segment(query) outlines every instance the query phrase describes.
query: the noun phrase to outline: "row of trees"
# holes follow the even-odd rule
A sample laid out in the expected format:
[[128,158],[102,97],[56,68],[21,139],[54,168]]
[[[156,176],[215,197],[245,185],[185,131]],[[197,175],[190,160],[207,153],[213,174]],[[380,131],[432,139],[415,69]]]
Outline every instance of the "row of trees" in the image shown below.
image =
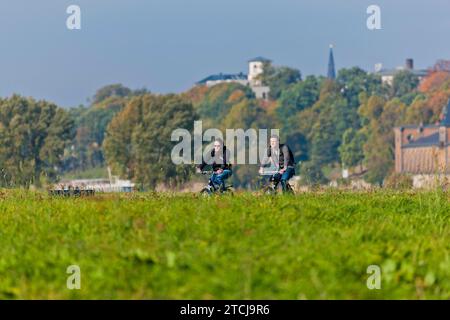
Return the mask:
[[[305,181],[309,183],[324,183],[332,177],[332,172],[345,168],[359,168],[368,182],[381,183],[392,170],[394,161],[393,126],[406,123],[429,123],[438,120],[442,107],[450,96],[450,75],[445,63],[440,62],[421,83],[412,73],[405,71],[396,73],[392,86],[382,84],[380,77],[358,68],[341,69],[335,81],[310,75],[303,80],[300,71],[285,67],[267,66],[261,80],[271,87],[271,99],[267,101],[256,100],[250,88],[237,84],[221,84],[209,88],[197,86],[180,95],[154,95],[146,90],[132,90],[119,84],[107,86],[97,91],[88,107],[83,106],[65,110],[51,103],[18,96],[0,100],[0,165],[2,186],[29,186],[57,180],[59,176],[67,172],[110,166],[115,174],[134,180],[143,188],[153,188],[161,182],[176,186],[189,180],[191,167],[173,165],[169,157],[174,143],[170,141],[171,132],[177,128],[191,129],[195,119],[202,119],[204,130],[214,127],[223,130],[227,128],[281,128],[281,138],[291,146]],[[251,166],[237,166],[234,178],[236,184],[243,186],[255,183],[255,169]]]
[[147,89],[142,89],[134,91],[120,84],[112,84],[104,87],[98,90],[93,97],[89,106],[80,106],[69,110],[70,115],[75,124],[76,132],[70,149],[66,151],[63,161],[63,171],[84,171],[93,168],[105,166],[106,163],[103,148],[103,143],[107,127],[115,115],[124,109],[126,105],[133,97],[148,93]]
[[[299,168],[305,182],[314,183],[325,183],[333,176],[333,172],[340,172],[342,168],[350,169],[358,168],[368,182],[380,185],[392,171],[394,162],[394,151],[393,126],[410,123],[429,123],[437,120],[450,94],[448,90],[450,83],[448,70],[443,70],[446,64],[441,61],[419,85],[419,79],[410,71],[400,71],[395,75],[392,85],[383,84],[379,75],[369,73],[357,67],[340,70],[335,81],[321,77],[309,76],[303,80],[299,71],[285,67],[266,66],[262,79],[265,84],[271,86],[271,102],[258,101],[251,97],[246,87],[225,84],[209,88],[195,88],[188,93],[201,117],[213,126],[221,128],[280,128],[282,139],[292,147],[297,161],[302,163]],[[245,185],[251,175],[245,167],[238,168],[237,182]]]
[[185,128],[189,130],[197,116],[190,101],[184,97],[177,95],[152,95],[146,90],[132,91],[120,85],[112,85],[100,89],[95,95],[91,107],[81,107],[66,110],[46,101],[40,101],[15,95],[7,99],[0,99],[0,186],[4,187],[33,186],[37,187],[57,181],[64,173],[104,167],[108,164],[112,167],[114,173],[137,182],[142,187],[155,187],[158,182],[163,181],[173,185],[179,185],[189,177],[189,168],[174,166],[170,158],[171,150],[174,144],[170,140],[171,132],[177,128]]

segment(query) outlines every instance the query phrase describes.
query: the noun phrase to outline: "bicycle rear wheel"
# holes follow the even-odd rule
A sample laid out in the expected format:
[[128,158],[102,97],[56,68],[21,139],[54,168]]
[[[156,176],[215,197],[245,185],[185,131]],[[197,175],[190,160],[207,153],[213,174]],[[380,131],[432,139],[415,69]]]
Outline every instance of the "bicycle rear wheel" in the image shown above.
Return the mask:
[[295,194],[294,190],[290,184],[288,182],[286,185],[286,194],[293,195]]
[[210,197],[213,193],[211,189],[206,187],[204,188],[200,191],[200,195],[204,197]]
[[277,194],[277,190],[271,185],[267,185],[262,188],[262,193],[268,195],[273,195]]
[[231,186],[227,186],[225,190],[224,194],[231,196],[235,195],[234,194],[234,188]]

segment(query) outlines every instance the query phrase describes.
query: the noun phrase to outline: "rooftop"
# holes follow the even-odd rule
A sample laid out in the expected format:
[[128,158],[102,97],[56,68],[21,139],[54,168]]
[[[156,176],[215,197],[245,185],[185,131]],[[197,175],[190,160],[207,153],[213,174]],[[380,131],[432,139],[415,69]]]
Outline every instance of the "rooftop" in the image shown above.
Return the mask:
[[430,146],[439,145],[439,133],[437,132],[428,136],[422,137],[416,140],[412,141],[406,145],[404,146],[407,147],[419,147]]
[[205,84],[210,81],[218,81],[237,80],[247,80],[247,75],[241,72],[242,73],[234,74],[225,74],[221,73],[219,74],[211,75],[202,80],[196,83],[199,84]]
[[268,63],[273,62],[271,60],[261,56],[257,56],[259,57],[256,57],[252,59],[251,59],[247,62],[261,62],[266,63],[266,62]]

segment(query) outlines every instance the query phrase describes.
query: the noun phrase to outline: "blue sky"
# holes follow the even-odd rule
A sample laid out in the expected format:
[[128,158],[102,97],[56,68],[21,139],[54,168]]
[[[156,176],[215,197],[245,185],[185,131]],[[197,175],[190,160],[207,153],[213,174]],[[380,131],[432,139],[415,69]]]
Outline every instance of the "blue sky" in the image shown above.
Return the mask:
[[[180,92],[189,88],[197,81],[213,73],[246,71],[248,59],[260,55],[270,58],[278,65],[288,65],[299,69],[305,74],[326,74],[329,43],[335,44],[335,59],[337,68],[358,66],[371,71],[375,63],[382,62],[385,67],[395,67],[404,63],[405,58],[413,57],[417,68],[426,68],[442,57],[450,60],[450,0],[273,0],[179,0],[0,0],[0,96],[5,97],[15,93],[55,102],[64,107],[86,104],[87,99],[101,86],[113,83],[121,83],[132,88],[146,87],[153,92]],[[80,5],[82,12],[82,30],[69,31],[66,27],[66,8],[72,4]],[[382,30],[369,31],[366,26],[366,8],[372,4],[380,5],[382,12]]]

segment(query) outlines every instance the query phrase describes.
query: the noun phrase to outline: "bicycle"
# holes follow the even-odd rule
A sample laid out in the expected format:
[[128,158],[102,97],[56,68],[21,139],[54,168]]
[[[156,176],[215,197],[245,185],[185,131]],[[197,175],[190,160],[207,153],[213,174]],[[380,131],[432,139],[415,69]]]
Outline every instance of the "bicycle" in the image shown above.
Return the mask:
[[[275,174],[280,173],[277,171],[266,171],[259,175],[264,176],[270,176],[269,182],[264,185],[263,184],[262,190],[263,194],[272,195],[276,195],[278,192],[278,185],[280,184],[280,180],[277,181],[275,178]],[[294,195],[295,193],[293,188],[291,184],[287,181],[286,184],[286,194]]]
[[225,185],[225,189],[224,190],[220,190],[220,186],[213,183],[212,178],[213,173],[214,175],[214,171],[202,171],[201,174],[206,175],[210,175],[210,177],[207,185],[200,191],[200,195],[207,197],[211,196],[214,194],[222,193],[223,194],[228,194],[233,195],[234,192],[233,185]]

